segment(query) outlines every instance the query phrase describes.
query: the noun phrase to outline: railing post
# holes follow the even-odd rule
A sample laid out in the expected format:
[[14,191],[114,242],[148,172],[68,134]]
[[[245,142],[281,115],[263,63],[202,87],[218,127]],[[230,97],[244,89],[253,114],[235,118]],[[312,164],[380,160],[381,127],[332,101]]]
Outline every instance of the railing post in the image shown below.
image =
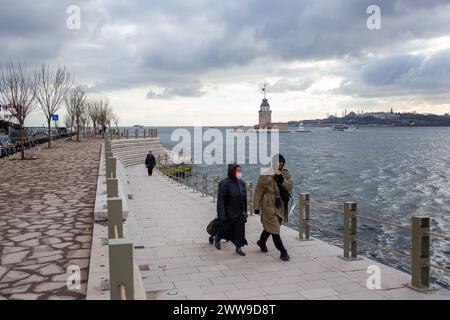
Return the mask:
[[188,188],[188,171],[189,171],[187,167],[185,167],[184,170],[184,187],[185,189]]
[[118,196],[118,179],[116,178],[108,178],[106,179],[107,187],[107,198],[117,198]]
[[198,172],[196,170],[195,174],[194,187],[195,185],[194,192],[197,193],[199,192],[199,186],[198,182],[199,178],[198,176]]
[[219,177],[217,174],[215,177],[214,175],[213,186],[213,202],[216,202],[218,191]]
[[354,202],[345,202],[344,205],[344,259],[349,260],[357,260],[357,213],[358,215],[357,208],[357,204]]
[[137,128],[136,130],[135,128],[135,139],[138,139],[138,133],[139,133]]
[[195,183],[196,173],[197,175],[196,171],[192,171],[191,174],[190,180],[192,189],[192,192],[196,193],[195,192]]
[[203,176],[203,188],[202,197],[207,197],[208,179],[208,175],[206,172]]
[[127,129],[126,132],[126,139],[129,139],[129,129]]
[[418,291],[425,291],[436,290],[436,288],[431,288],[430,285],[430,217],[424,217],[412,216],[412,229],[411,233],[412,249],[411,274],[412,275],[411,282],[411,288],[412,288]]
[[[125,239],[112,239],[108,241],[109,251],[109,269],[110,291],[110,296],[111,300],[134,300],[134,273],[133,266],[134,268],[133,253],[133,242]],[[121,288],[125,288],[125,297],[122,297]]]
[[253,183],[251,182],[249,182],[249,195],[249,199],[247,203],[250,211],[250,215],[252,215],[254,214],[253,203]]
[[298,224],[299,230],[299,239],[302,240],[310,240],[310,227],[309,223],[310,217],[310,197],[309,193],[300,193],[299,196],[299,226]]
[[147,131],[144,127],[144,140],[146,137],[146,133]]
[[[123,238],[123,221],[122,202],[122,198],[107,198],[108,221],[108,239]],[[115,233],[117,227],[117,235]]]

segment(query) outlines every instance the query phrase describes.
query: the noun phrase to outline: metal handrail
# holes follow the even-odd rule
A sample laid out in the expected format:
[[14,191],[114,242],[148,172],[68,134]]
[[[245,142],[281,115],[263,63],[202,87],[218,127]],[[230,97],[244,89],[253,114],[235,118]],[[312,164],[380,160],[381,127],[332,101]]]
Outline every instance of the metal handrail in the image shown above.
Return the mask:
[[333,212],[341,214],[343,212],[340,210],[331,208],[322,204],[318,203],[311,203],[311,206],[315,206],[319,208],[327,210]]
[[[431,268],[437,269],[444,272],[450,273],[450,269],[436,264],[430,261],[430,251],[429,244],[431,235],[446,240],[450,240],[450,236],[436,232],[430,231],[430,218],[420,217],[413,217],[411,226],[401,224],[383,220],[369,216],[359,214],[356,203],[352,202],[348,202],[344,203],[344,234],[328,228],[322,227],[310,222],[310,208],[323,209],[335,213],[343,214],[341,210],[332,208],[322,203],[311,203],[309,193],[301,193],[299,200],[299,239],[304,240],[304,233],[306,236],[306,240],[309,240],[309,231],[310,227],[322,231],[326,231],[343,238],[344,246],[344,259],[353,260],[357,258],[357,243],[370,246],[379,250],[404,258],[411,259],[411,287],[420,291],[425,291],[432,290],[429,284],[430,272]],[[357,222],[360,218],[381,224],[395,227],[407,230],[411,232],[411,240],[412,248],[410,254],[405,253],[383,247],[370,241],[357,238]],[[425,241],[425,247],[422,246],[423,241]],[[314,218],[314,223],[318,220]],[[320,223],[325,223],[318,221]]]
[[450,240],[450,236],[446,236],[446,235],[434,232],[430,232],[427,234],[442,238],[448,240]]
[[429,263],[428,266],[441,270],[445,272],[450,273],[450,269],[443,267],[440,266],[433,263]]
[[[391,254],[399,257],[411,259],[412,255],[389,249],[381,246],[369,241],[357,238],[358,237],[353,236],[353,240],[363,244]],[[407,230],[413,230],[410,226],[383,220],[364,215],[358,214],[358,218],[364,219],[382,224],[396,227]],[[312,223],[308,220],[306,223],[307,225],[320,231],[325,231],[344,238],[344,234],[328,228]],[[321,203],[313,202],[309,204],[311,208],[315,208],[314,207],[327,210],[331,212],[342,214],[341,210],[332,208]],[[445,268],[432,263],[428,266],[450,273],[450,269]],[[429,235],[433,235],[445,239],[450,240],[450,237],[439,233],[433,232],[428,232]],[[324,223],[316,218],[313,220],[318,223]],[[193,177],[196,175],[192,172]],[[203,179],[206,178],[204,174]]]
[[382,251],[385,251],[390,253],[394,255],[397,255],[401,257],[407,258],[411,258],[412,256],[407,254],[401,253],[401,252],[385,248],[377,245],[369,241],[364,240],[356,238],[355,239],[355,240],[362,243],[376,248]]
[[[383,224],[405,229],[407,230],[411,230],[411,227],[409,226],[396,223],[379,219],[364,215],[358,214],[358,218],[360,218]],[[315,207],[338,213],[342,213],[342,211],[337,209],[334,209],[319,203],[311,203],[311,207]],[[435,232],[430,232],[427,234],[447,240],[450,240],[450,236]]]
[[[411,255],[409,255],[402,253],[398,251],[388,249],[380,246],[372,242],[360,239],[356,237],[354,237],[354,241],[355,240],[362,243],[376,248],[383,251],[389,252],[395,255],[397,255],[403,257],[411,258]],[[340,236],[344,237],[344,234],[328,228],[323,227],[307,222],[307,224],[314,228],[319,230],[322,231],[322,230]],[[320,222],[322,221],[318,221],[316,222]]]

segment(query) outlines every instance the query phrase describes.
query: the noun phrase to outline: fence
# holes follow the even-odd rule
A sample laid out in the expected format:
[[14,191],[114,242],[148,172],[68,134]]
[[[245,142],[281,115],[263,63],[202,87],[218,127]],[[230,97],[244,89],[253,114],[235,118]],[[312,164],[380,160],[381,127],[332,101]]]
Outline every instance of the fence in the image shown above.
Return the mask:
[[[446,240],[450,240],[449,236],[430,231],[431,219],[428,217],[412,217],[410,226],[403,225],[359,214],[356,202],[344,202],[341,210],[332,208],[320,203],[314,203],[312,207],[318,209],[327,210],[334,213],[342,214],[343,229],[343,233],[321,226],[325,223],[316,219],[314,224],[311,220],[311,205],[309,193],[301,193],[298,198],[299,218],[298,228],[299,232],[299,240],[304,241],[311,241],[311,228],[323,232],[327,232],[342,238],[343,248],[342,258],[347,261],[360,260],[358,256],[358,243],[360,243],[400,257],[409,259],[411,263],[411,283],[407,285],[417,291],[424,292],[435,290],[430,281],[430,269],[435,268],[445,272],[450,273],[450,269],[432,263],[430,257],[430,236],[435,236]],[[383,247],[371,242],[358,238],[358,222],[361,218],[374,222],[408,230],[411,234],[411,255]],[[181,177],[176,175],[172,168],[160,170],[167,179],[183,184],[197,194],[200,190],[199,185],[199,172],[193,171]],[[216,203],[219,184],[219,176],[214,176],[203,173],[201,175],[202,187],[201,197],[208,196],[208,177],[212,177],[212,201]],[[254,190],[252,182],[247,182],[247,213],[253,214],[253,204]]]
[[[320,203],[315,203],[312,207],[318,209],[326,210],[333,213],[342,214],[343,222],[343,233],[319,225],[324,223],[316,219],[316,223],[311,223],[311,208],[310,195],[302,192],[299,196],[299,220],[298,227],[300,240],[311,240],[310,235],[310,229],[313,228],[323,232],[327,232],[342,237],[343,241],[343,258],[347,260],[354,260],[358,259],[358,243],[369,246],[399,257],[409,259],[411,263],[411,282],[408,286],[420,292],[425,292],[436,289],[431,286],[430,279],[430,272],[431,268],[435,268],[445,272],[450,273],[450,269],[435,264],[431,262],[430,251],[431,242],[429,237],[434,236],[446,240],[450,240],[449,236],[430,231],[431,220],[429,217],[413,216],[411,220],[411,226],[404,225],[383,220],[360,214],[357,209],[357,204],[354,202],[344,202],[342,210],[332,208]],[[357,226],[359,219],[364,219],[376,223],[404,229],[409,231],[411,235],[411,255],[386,248],[365,240],[358,238]]]
[[158,129],[151,128],[147,129],[142,128],[128,129],[120,129],[114,128],[116,129],[112,129],[108,130],[108,138],[109,140],[118,139],[128,139],[132,138],[136,139],[141,138],[157,138],[158,136]]
[[[193,193],[197,193],[201,192],[201,197],[204,198],[210,196],[212,202],[216,202],[218,193],[220,180],[219,176],[206,173],[201,174],[197,171],[192,170],[188,172],[185,170],[179,171],[176,166],[158,166],[159,171],[163,174],[164,177],[172,182],[183,186],[188,189],[191,189]],[[247,208],[246,210],[249,215],[253,215],[253,198],[254,194],[252,182],[246,182],[247,202]]]
[[109,269],[110,296],[112,300],[134,300],[134,281],[133,242],[124,238],[123,217],[122,200],[119,196],[118,191],[118,185],[116,161],[111,150],[111,141],[105,138],[106,179],[107,189],[108,230]]

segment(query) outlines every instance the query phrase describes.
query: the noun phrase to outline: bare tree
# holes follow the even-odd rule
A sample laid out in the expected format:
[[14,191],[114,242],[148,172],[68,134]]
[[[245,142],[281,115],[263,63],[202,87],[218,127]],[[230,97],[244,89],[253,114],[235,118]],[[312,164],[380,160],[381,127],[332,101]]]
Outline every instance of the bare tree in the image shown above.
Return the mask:
[[74,88],[76,89],[71,90],[69,94],[66,96],[65,100],[67,108],[72,114],[75,121],[76,126],[77,130],[77,141],[79,141],[79,137],[81,124],[81,118],[86,109],[87,104],[86,103],[86,97],[87,99],[86,93],[79,88]]
[[65,99],[66,105],[68,110],[70,109],[74,119],[77,130],[77,141],[80,141],[80,130],[82,122],[81,123],[81,118],[86,110],[87,106],[86,101],[86,93],[79,88],[75,88],[67,95]]
[[65,100],[66,104],[66,108],[67,114],[64,119],[65,124],[69,132],[69,136],[68,140],[72,140],[72,134],[75,120],[74,109],[72,105],[71,104],[67,104],[68,97],[66,97]]
[[120,120],[118,115],[114,113],[112,115],[112,120],[116,128],[117,132],[117,133],[119,136],[120,139],[120,134],[118,126],[119,120]]
[[89,120],[88,110],[88,104],[86,101],[85,105],[84,110],[80,117],[81,125],[82,123],[82,128],[83,138],[85,138],[86,134],[86,126]]
[[7,109],[11,116],[19,121],[20,133],[21,159],[25,159],[24,144],[24,126],[25,120],[30,113],[35,110],[34,80],[26,70],[26,67],[19,62],[15,63],[11,61],[2,66],[0,64],[0,96],[5,104],[7,105]]
[[110,117],[109,119],[110,113],[109,102],[108,98],[104,97],[97,99],[97,101],[99,109],[99,113],[98,122],[102,129],[103,137],[104,139],[107,125],[109,124],[110,126]]
[[99,113],[100,113],[98,100],[93,98],[90,98],[88,101],[88,114],[93,126],[94,132],[94,136],[96,135],[97,131],[97,126],[99,123]]
[[111,132],[112,133],[111,127],[113,120],[113,115],[114,117],[113,110],[109,107],[107,107],[106,114],[106,123],[108,127],[108,131],[111,136]]
[[36,71],[35,80],[36,85],[35,88],[35,93],[36,99],[43,113],[47,120],[49,140],[48,141],[48,148],[51,148],[51,123],[52,117],[60,108],[66,96],[70,90],[72,85],[72,79],[69,72],[63,67],[58,66],[58,67],[55,73],[51,72],[49,65],[44,64]]
[[64,123],[67,129],[69,136],[68,135],[68,140],[71,139],[71,135],[70,135],[72,130],[74,119],[73,121],[73,116],[71,114],[67,113],[64,117]]

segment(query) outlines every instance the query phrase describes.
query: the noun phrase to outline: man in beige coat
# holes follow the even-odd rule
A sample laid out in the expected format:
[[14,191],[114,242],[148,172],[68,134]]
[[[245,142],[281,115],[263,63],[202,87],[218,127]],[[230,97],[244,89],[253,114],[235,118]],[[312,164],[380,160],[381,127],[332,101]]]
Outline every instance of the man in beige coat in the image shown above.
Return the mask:
[[282,222],[288,220],[288,206],[289,200],[293,187],[293,181],[290,173],[284,166],[286,162],[284,156],[278,155],[278,171],[273,174],[260,176],[255,190],[254,203],[255,214],[261,214],[261,219],[264,229],[257,244],[263,253],[268,251],[266,243],[271,234],[276,247],[280,252],[280,259],[288,262],[290,258],[284,246],[280,236],[280,230]]

